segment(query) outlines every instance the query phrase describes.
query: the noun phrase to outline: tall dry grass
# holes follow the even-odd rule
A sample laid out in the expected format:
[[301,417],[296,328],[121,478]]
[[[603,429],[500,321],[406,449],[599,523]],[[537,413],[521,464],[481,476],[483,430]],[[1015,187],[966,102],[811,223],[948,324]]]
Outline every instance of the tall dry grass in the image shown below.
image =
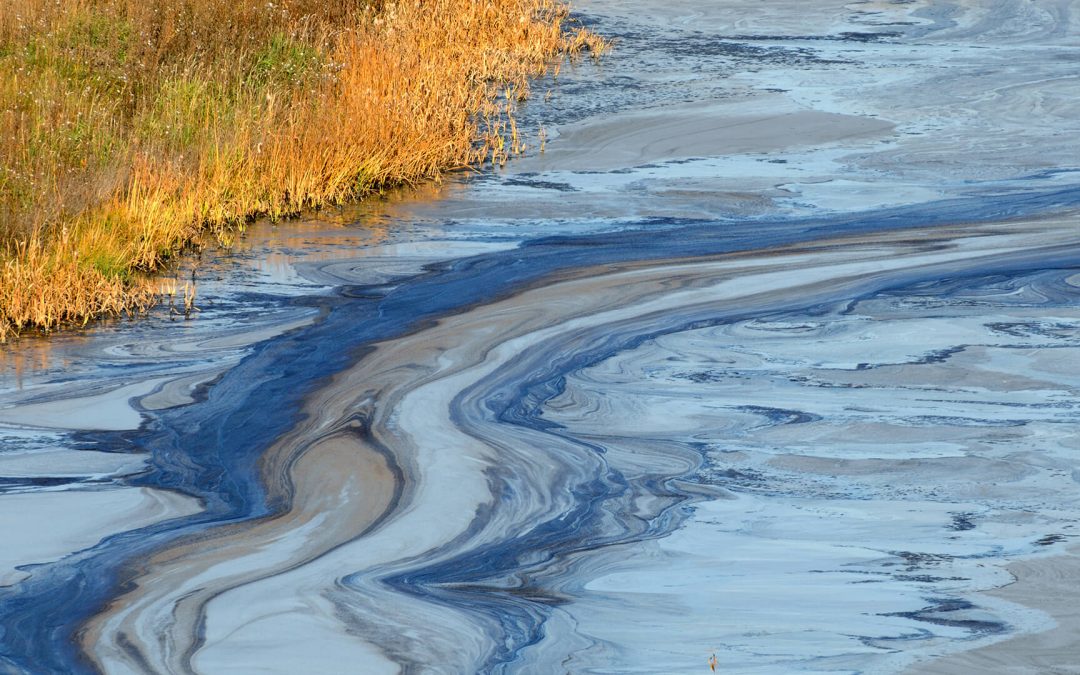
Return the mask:
[[282,217],[310,207],[341,202],[387,186],[432,178],[449,169],[504,159],[518,141],[512,106],[528,93],[528,82],[564,54],[603,49],[603,43],[585,30],[567,30],[565,6],[555,0],[417,0],[403,3],[314,0],[5,0],[0,19],[0,339],[30,328],[45,330],[146,306],[155,295],[145,276],[206,229],[227,241],[236,227],[256,216]]

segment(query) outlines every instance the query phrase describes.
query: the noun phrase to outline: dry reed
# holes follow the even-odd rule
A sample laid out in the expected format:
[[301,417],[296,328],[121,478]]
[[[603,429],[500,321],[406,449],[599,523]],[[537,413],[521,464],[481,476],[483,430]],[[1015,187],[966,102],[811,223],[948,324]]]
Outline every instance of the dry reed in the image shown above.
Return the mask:
[[138,311],[153,301],[154,291],[146,276],[205,230],[227,242],[235,228],[255,217],[281,218],[307,208],[339,203],[382,188],[437,177],[442,171],[501,160],[521,147],[512,107],[528,94],[529,79],[544,72],[561,55],[604,48],[604,43],[586,30],[568,30],[566,8],[556,0],[418,0],[404,3],[303,0],[7,0],[0,18],[0,340],[30,328],[47,331],[102,315]]

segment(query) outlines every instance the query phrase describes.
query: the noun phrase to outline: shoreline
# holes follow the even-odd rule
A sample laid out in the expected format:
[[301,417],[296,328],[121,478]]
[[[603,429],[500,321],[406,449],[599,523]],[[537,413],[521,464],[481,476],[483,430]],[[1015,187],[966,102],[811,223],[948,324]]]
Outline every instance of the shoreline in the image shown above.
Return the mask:
[[[569,20],[569,8],[557,0],[495,0],[486,3],[362,4],[348,11],[324,0],[285,0],[279,4],[243,0],[229,5],[183,0],[179,8],[162,0],[150,0],[145,11],[120,3],[64,6],[42,0],[25,0],[15,15],[0,18],[0,71],[20,74],[0,80],[0,216],[0,343],[27,331],[50,332],[105,316],[137,315],[167,296],[181,302],[186,317],[193,309],[197,292],[192,281],[179,284],[153,276],[167,261],[210,240],[228,246],[253,218],[281,219],[375,195],[389,188],[437,179],[447,171],[502,163],[526,149],[515,122],[516,106],[529,95],[529,82],[586,50],[597,56],[607,48],[605,41]],[[163,16],[180,23],[194,16],[190,31],[160,26]],[[239,35],[226,27],[247,21]]]

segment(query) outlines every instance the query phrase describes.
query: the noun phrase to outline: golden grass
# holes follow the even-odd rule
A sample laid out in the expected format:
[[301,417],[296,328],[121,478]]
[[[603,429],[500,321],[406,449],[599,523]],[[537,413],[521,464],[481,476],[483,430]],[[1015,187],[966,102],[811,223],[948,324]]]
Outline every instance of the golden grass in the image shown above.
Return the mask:
[[227,242],[235,228],[254,217],[280,218],[307,208],[340,203],[384,187],[438,177],[442,171],[504,159],[520,147],[512,106],[528,94],[528,79],[543,73],[561,55],[604,48],[604,43],[586,30],[567,30],[566,9],[558,0],[418,0],[411,3],[279,0],[5,0],[0,19],[0,340],[30,328],[47,331],[107,314],[137,311],[155,298],[146,276],[205,230]]

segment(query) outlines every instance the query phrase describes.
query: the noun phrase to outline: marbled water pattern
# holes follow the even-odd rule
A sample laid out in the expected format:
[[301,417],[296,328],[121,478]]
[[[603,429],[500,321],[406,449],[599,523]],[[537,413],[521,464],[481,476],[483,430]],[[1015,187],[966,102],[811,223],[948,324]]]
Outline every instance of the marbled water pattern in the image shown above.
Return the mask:
[[1080,19],[1068,0],[669,2],[588,0],[575,8],[582,22],[618,41],[608,57],[566,65],[522,110],[522,128],[548,134],[546,147],[494,170],[359,205],[330,219],[255,226],[238,248],[184,262],[176,274],[198,274],[200,312],[186,321],[161,308],[147,318],[3,346],[0,387],[0,673],[645,673],[706,672],[711,654],[724,673],[1071,672],[1078,654],[1074,540],[1080,515],[1080,113]]

